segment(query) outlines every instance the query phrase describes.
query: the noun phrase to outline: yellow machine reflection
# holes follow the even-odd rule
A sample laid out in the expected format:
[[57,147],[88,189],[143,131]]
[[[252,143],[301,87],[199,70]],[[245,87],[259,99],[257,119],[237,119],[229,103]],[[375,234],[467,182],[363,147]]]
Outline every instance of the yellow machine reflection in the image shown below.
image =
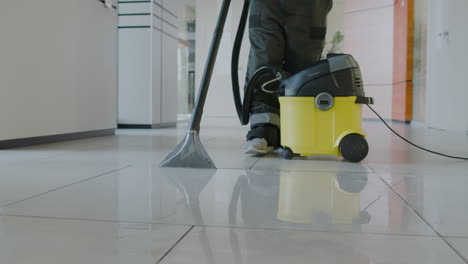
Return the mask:
[[281,221],[300,224],[341,225],[346,225],[350,224],[357,225],[367,223],[370,219],[370,215],[365,211],[361,211],[361,199],[360,194],[367,184],[368,179],[366,174],[348,173],[295,173],[293,174],[285,172],[280,175],[278,206],[277,218]]

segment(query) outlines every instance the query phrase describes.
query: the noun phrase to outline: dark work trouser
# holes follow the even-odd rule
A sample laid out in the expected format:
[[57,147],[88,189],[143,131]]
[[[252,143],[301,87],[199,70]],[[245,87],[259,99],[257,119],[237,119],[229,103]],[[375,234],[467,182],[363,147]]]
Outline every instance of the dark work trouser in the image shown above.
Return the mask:
[[[320,59],[324,46],[328,13],[332,7],[332,0],[251,0],[251,11],[249,21],[249,34],[251,45],[246,81],[260,68],[264,66],[273,67],[284,74],[294,74],[299,72]],[[258,87],[254,94],[254,99],[252,104],[250,121],[251,129],[247,136],[248,140],[255,138],[264,138],[272,145],[276,147],[280,146],[280,135],[279,131],[280,123],[279,101],[275,95],[265,93]]]

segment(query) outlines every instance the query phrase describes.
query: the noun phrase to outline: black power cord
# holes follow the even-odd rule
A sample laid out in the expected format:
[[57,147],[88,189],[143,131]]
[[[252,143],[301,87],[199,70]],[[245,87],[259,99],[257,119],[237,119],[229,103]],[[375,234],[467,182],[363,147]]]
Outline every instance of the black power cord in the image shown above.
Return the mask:
[[441,156],[453,159],[464,160],[468,160],[468,158],[462,157],[453,156],[441,153],[435,151],[429,150],[420,146],[419,146],[405,138],[395,131],[371,106],[367,104],[367,105],[372,112],[385,124],[385,126],[397,136],[409,144],[417,148],[430,153]]

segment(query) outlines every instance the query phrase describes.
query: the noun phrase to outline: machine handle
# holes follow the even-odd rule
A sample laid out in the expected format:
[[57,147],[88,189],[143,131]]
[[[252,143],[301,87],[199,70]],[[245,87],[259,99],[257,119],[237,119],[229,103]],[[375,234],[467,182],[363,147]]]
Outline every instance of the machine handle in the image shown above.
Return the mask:
[[263,92],[270,94],[275,94],[276,92],[277,91],[273,91],[266,89],[266,87],[273,83],[281,81],[282,79],[283,78],[281,73],[279,71],[276,75],[276,78],[273,79],[264,83],[261,88]]

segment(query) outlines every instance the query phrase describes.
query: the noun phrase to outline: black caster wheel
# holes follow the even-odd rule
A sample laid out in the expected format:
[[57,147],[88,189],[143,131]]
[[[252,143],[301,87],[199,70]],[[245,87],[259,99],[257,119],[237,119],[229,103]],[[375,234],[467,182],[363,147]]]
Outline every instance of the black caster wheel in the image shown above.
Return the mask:
[[291,160],[295,155],[289,147],[284,147],[283,150],[282,155],[284,159]]
[[352,134],[345,136],[340,145],[340,151],[344,159],[348,160],[348,161],[357,163],[363,161],[367,156],[369,151],[369,147],[368,143],[365,138],[361,135],[357,134]]

